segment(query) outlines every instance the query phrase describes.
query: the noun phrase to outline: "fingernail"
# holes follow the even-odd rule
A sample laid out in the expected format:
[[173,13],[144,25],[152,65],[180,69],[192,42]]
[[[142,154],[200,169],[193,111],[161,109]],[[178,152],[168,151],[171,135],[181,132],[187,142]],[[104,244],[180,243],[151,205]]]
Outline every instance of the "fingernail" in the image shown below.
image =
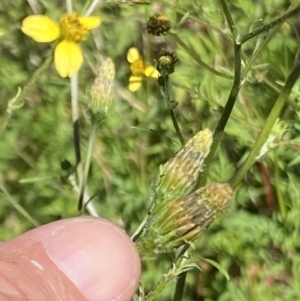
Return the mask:
[[45,245],[46,252],[56,264],[64,273],[77,287],[88,300],[94,301],[123,300],[130,300],[138,285],[140,273],[140,262],[138,254],[133,243],[123,230],[109,222],[101,219],[91,219],[91,220],[69,225],[53,234],[47,241]]

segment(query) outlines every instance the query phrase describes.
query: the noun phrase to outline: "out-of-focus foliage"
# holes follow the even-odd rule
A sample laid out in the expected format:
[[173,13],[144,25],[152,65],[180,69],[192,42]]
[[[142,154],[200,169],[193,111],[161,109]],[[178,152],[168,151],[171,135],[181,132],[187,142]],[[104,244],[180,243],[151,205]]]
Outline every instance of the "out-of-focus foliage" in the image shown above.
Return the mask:
[[[87,112],[87,96],[94,80],[96,69],[104,57],[111,57],[116,67],[116,80],[114,88],[114,99],[104,126],[97,133],[88,182],[88,190],[100,215],[119,224],[132,234],[147,214],[151,185],[159,171],[159,165],[165,162],[180,149],[168,111],[155,82],[145,80],[141,89],[135,93],[128,92],[128,80],[131,73],[126,57],[129,47],[137,47],[151,65],[161,48],[175,53],[179,60],[174,73],[170,76],[171,98],[179,103],[175,111],[181,129],[186,140],[203,128],[214,130],[230,92],[232,80],[215,75],[199,65],[170,35],[156,37],[148,35],[145,29],[149,16],[158,13],[166,15],[185,44],[206,64],[227,75],[232,75],[234,66],[233,47],[229,30],[218,1],[199,1],[173,0],[169,1],[155,1],[150,5],[131,5],[112,3],[101,3],[93,13],[101,15],[102,23],[83,44],[86,61],[79,73],[80,122],[82,157],[85,157],[90,126]],[[202,271],[196,270],[188,274],[184,300],[227,301],[259,300],[268,301],[278,300],[283,301],[300,300],[300,170],[299,165],[300,137],[300,89],[297,83],[288,99],[293,103],[285,106],[279,118],[288,129],[272,149],[253,166],[237,189],[229,210],[215,222],[195,245],[194,258],[207,257],[219,263],[230,275],[230,281],[205,261],[198,261]],[[49,71],[45,72],[27,96],[23,107],[15,112],[0,138],[0,221],[1,225],[0,240],[7,240],[33,227],[29,220],[17,212],[8,200],[10,198],[20,205],[40,224],[77,215],[77,193],[67,180],[60,164],[65,160],[75,165],[69,80],[60,78],[52,66]],[[286,21],[257,59],[243,81],[241,90],[210,169],[208,182],[229,182],[251,150],[296,59],[299,41],[299,16]],[[51,44],[38,44],[20,32],[21,20],[34,13],[44,13],[59,21],[65,10],[64,1],[0,1],[0,117],[4,114],[8,100],[16,94],[18,86],[23,87],[35,71],[52,52]],[[278,0],[250,1],[228,1],[229,9],[240,33],[245,33],[284,14],[292,1]],[[172,259],[170,254],[143,260],[143,281],[148,291],[167,269]],[[246,65],[264,34],[246,42],[242,55],[242,66]],[[170,300],[174,290],[173,282],[163,292],[158,300]],[[74,6],[80,13],[89,5],[88,1],[74,0]]]

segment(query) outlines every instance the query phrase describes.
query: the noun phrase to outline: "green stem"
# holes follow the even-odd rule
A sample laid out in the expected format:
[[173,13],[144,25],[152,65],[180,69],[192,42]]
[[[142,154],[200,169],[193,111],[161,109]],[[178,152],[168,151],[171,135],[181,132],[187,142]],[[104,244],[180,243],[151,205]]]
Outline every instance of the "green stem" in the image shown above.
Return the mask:
[[173,271],[175,266],[179,267],[182,260],[182,256],[178,256],[174,262],[171,265],[167,271],[164,275],[159,281],[153,289],[153,290],[148,293],[143,299],[143,301],[152,301],[157,300],[157,298],[162,291],[169,282],[178,277],[174,276],[174,275]]
[[234,68],[234,78],[231,90],[223,112],[217,125],[216,129],[214,133],[213,141],[210,152],[204,163],[204,169],[199,178],[198,187],[203,187],[206,183],[211,163],[216,150],[224,131],[224,130],[229,118],[240,90],[241,74],[241,44],[237,43],[235,40],[238,35],[238,33],[225,0],[219,0],[220,4],[222,8],[228,24],[230,28],[234,42],[234,59],[235,63]]
[[216,75],[217,76],[228,79],[232,79],[232,76],[218,71],[214,69],[205,63],[188,47],[179,37],[174,31],[169,31],[169,33],[175,40],[198,64],[210,72]]
[[198,187],[203,187],[206,183],[209,171],[210,165],[213,159],[214,154],[219,143],[223,133],[226,125],[231,113],[238,95],[240,89],[241,73],[241,45],[235,43],[234,47],[235,59],[235,68],[233,85],[227,101],[222,114],[218,123],[214,134],[213,141],[210,152],[208,156],[205,160],[204,169],[199,178]]
[[24,87],[18,99],[19,103],[22,103],[25,99],[28,93],[40,78],[43,72],[47,70],[50,66],[53,60],[53,56],[51,55],[49,55],[45,60],[41,66],[35,71],[29,81]]
[[295,9],[287,12],[287,13],[271,22],[265,25],[264,25],[250,33],[243,35],[242,34],[239,38],[239,42],[242,44],[249,40],[250,39],[260,34],[269,30],[278,25],[280,26],[283,23],[289,18],[293,16],[299,12],[300,10],[300,6]]
[[93,122],[91,126],[88,144],[86,159],[83,176],[80,187],[79,197],[78,204],[78,210],[82,215],[84,207],[83,203],[86,185],[91,161],[93,146],[96,134],[99,125],[97,122]]
[[[283,22],[281,22],[278,24],[274,26],[269,33],[265,38],[261,44],[255,52],[251,57],[247,63],[242,73],[241,78],[247,77],[246,76],[250,70],[254,62],[258,57],[260,54],[272,39],[280,28]],[[291,5],[288,10],[289,11],[291,11],[298,5],[299,1],[300,0],[298,0],[291,4]]]
[[182,272],[177,278],[176,286],[173,298],[173,301],[181,301],[183,297],[184,290],[186,278],[187,272]]
[[[282,217],[285,218],[287,214],[287,207],[285,201],[285,199],[282,193],[280,182],[280,177],[278,164],[275,164],[275,181],[274,185],[276,190],[277,198],[279,206],[279,209]],[[277,158],[276,149],[275,151],[275,158]]]
[[[183,292],[185,280],[185,276],[182,276],[181,280],[177,275],[181,275],[186,274],[186,269],[185,271],[181,270],[182,265],[182,261],[185,255],[184,255],[190,246],[186,244],[176,257],[174,261],[170,266],[167,271],[164,275],[159,281],[152,291],[147,294],[143,300],[144,301],[152,301],[156,300],[158,296],[168,283],[174,279],[175,278],[177,278],[180,285],[176,285],[176,292],[178,289],[178,293]],[[183,298],[181,294],[181,298],[175,299],[173,300],[179,301]],[[174,298],[178,298],[174,294]],[[180,286],[180,288],[178,287],[177,286]],[[177,296],[180,297],[180,295]]]
[[6,110],[3,116],[1,117],[0,122],[0,136],[6,127],[13,114],[14,111],[10,110]]
[[40,78],[43,72],[47,70],[50,66],[53,60],[52,54],[46,58],[46,59],[43,63],[33,74],[28,82],[24,87],[22,91],[19,87],[19,89],[17,95],[12,99],[8,102],[7,108],[3,116],[1,117],[0,122],[0,134],[3,132],[12,116],[15,110],[20,108],[24,105],[25,99],[28,94],[33,87]]
[[[76,171],[79,185],[79,193],[82,186],[84,169],[81,159],[80,138],[80,130],[79,117],[78,94],[78,73],[76,73],[71,79],[71,101],[72,111],[73,133],[73,139],[75,155],[76,165]],[[92,216],[98,216],[97,212],[92,202],[88,202],[87,207],[87,208],[89,212]],[[87,199],[89,199],[88,194],[84,194],[83,198],[87,197]],[[82,204],[80,207],[80,213],[82,209]],[[79,202],[78,204],[78,209],[79,207]]]
[[33,218],[16,200],[15,201],[1,184],[0,187],[0,191],[1,189],[3,193],[5,197],[5,198],[16,211],[18,212],[29,221],[32,225],[36,227],[40,226],[40,223]]
[[72,4],[72,0],[66,0],[66,9],[68,14],[71,14],[73,11]]
[[259,136],[246,160],[231,181],[231,185],[233,189],[235,189],[255,162],[256,158],[260,151],[263,145],[267,139],[270,132],[283,107],[286,102],[291,91],[300,74],[300,63],[294,67],[292,71],[288,77],[283,88],[274,105]]
[[180,141],[182,146],[186,145],[182,134],[177,121],[176,117],[174,113],[172,102],[170,98],[169,91],[168,76],[162,76],[164,77],[160,77],[159,84],[160,82],[160,89],[161,93],[167,104],[172,121],[177,135]]
[[[236,38],[238,35],[238,33],[230,12],[227,5],[226,0],[219,0],[219,2],[222,8],[224,14],[226,18],[226,20],[229,26],[230,30],[232,34],[233,40],[236,40]],[[239,44],[238,42],[237,44]]]
[[169,108],[169,111],[173,124],[174,127],[181,144],[183,147],[185,144],[185,142],[179,127],[175,114],[173,110]]

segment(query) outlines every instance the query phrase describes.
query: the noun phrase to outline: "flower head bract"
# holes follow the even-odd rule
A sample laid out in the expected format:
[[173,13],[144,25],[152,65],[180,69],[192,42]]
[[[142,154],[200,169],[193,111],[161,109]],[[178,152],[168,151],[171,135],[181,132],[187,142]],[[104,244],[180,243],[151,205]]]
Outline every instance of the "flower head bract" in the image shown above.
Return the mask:
[[130,64],[130,68],[132,74],[129,79],[129,87],[128,85],[129,90],[133,92],[138,90],[141,86],[142,82],[144,76],[156,79],[159,77],[159,73],[156,68],[150,65],[148,66],[141,57],[137,48],[132,47],[128,51],[127,55],[127,59]]
[[75,13],[64,16],[59,24],[58,24],[46,15],[32,15],[25,18],[22,23],[22,32],[30,37],[37,42],[43,43],[50,42],[60,38],[60,42],[55,46],[54,57],[55,68],[61,77],[71,77],[81,68],[83,61],[83,55],[82,50],[79,44],[81,41],[86,39],[89,31],[99,26],[101,22],[100,18],[96,16],[79,16]]

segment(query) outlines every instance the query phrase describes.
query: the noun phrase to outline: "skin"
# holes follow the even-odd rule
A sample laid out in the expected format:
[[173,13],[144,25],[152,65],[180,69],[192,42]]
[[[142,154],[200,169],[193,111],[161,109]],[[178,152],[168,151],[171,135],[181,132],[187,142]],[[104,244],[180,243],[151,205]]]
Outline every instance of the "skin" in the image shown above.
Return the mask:
[[78,217],[51,223],[29,231],[16,238],[0,244],[0,301],[53,301],[57,300],[64,301],[74,300],[79,301],[130,301],[138,285],[141,269],[139,256],[135,246],[125,232],[117,226],[104,219],[89,217]]

